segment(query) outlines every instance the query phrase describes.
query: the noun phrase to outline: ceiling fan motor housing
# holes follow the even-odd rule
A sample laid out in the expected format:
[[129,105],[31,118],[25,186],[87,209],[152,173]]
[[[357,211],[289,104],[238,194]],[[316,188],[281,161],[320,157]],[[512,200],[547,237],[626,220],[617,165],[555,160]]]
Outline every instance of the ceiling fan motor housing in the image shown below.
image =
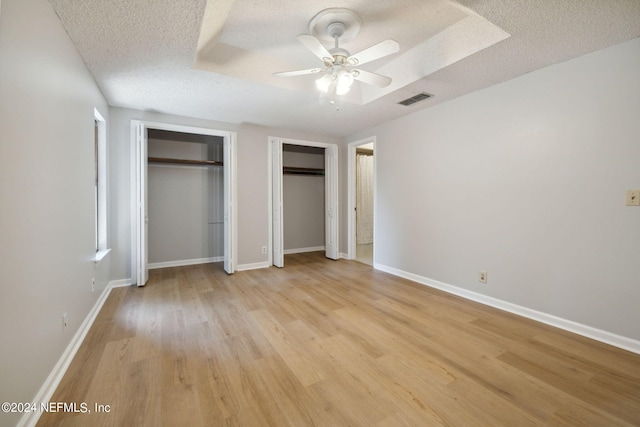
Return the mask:
[[335,65],[352,65],[347,63],[347,60],[350,55],[349,52],[343,49],[339,48],[335,48],[328,51],[333,55],[333,59],[332,63]]

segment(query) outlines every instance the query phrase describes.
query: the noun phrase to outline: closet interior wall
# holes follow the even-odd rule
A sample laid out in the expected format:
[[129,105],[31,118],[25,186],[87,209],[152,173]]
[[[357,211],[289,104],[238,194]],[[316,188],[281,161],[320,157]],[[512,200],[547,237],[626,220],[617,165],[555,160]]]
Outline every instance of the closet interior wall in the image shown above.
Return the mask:
[[[315,250],[325,250],[325,203],[324,148],[302,146],[287,144],[283,144],[283,218],[284,250],[285,254]],[[296,173],[288,172],[288,168],[295,169],[304,169]]]
[[189,160],[205,160],[223,162],[223,138],[212,136],[150,129],[148,137],[148,213],[149,221],[148,226],[149,268],[222,261],[224,256],[223,165],[211,165],[158,163],[153,158]]

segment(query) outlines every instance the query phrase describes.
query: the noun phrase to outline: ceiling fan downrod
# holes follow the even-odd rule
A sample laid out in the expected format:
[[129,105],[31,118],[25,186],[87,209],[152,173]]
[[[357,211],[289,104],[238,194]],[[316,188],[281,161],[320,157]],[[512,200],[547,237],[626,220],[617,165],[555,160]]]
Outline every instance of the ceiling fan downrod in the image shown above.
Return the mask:
[[341,62],[343,63],[338,65],[342,65],[346,63],[346,59],[350,56],[349,52],[339,47],[339,40],[343,35],[346,28],[344,23],[340,22],[331,22],[327,27],[327,33],[333,38],[334,42],[334,48],[329,51],[333,55],[335,60],[334,64],[339,61],[337,57],[344,57]]

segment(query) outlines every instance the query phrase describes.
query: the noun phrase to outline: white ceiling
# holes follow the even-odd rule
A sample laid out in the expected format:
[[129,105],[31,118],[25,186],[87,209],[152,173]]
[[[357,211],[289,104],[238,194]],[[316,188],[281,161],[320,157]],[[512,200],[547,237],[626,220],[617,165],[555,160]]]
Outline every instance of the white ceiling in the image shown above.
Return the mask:
[[[291,1],[275,0],[49,0],[111,105],[235,123],[247,123],[317,132],[340,137],[547,66],[640,36],[640,0],[336,0],[330,3],[322,0]],[[295,39],[297,35],[310,32],[308,22],[315,14],[329,7],[346,7],[357,13],[363,20],[362,28],[355,39],[341,46],[354,53],[387,38],[398,41],[401,47],[398,53],[362,66],[362,68],[392,77],[393,83],[383,90],[357,82],[346,97],[322,97],[315,89],[314,76],[284,78],[271,76],[273,72],[319,67],[322,63]],[[432,98],[409,107],[396,103],[422,91],[434,94]]]

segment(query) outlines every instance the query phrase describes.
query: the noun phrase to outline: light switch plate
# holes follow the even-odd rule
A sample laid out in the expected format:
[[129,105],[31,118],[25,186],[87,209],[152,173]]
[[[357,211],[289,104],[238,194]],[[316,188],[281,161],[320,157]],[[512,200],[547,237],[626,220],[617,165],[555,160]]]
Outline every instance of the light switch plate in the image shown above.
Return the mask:
[[626,205],[629,206],[640,206],[640,190],[628,190],[626,194]]

